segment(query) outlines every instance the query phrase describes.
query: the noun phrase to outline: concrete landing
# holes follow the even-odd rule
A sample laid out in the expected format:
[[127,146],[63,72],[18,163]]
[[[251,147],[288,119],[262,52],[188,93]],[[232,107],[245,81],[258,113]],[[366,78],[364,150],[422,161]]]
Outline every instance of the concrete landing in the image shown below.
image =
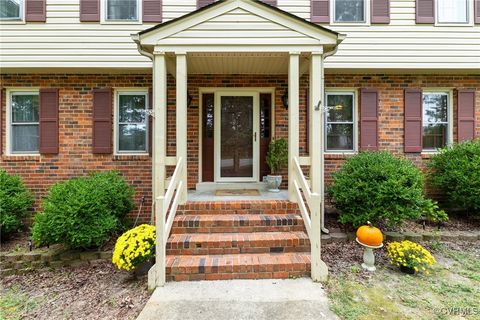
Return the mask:
[[168,282],[164,287],[156,289],[139,316],[136,320],[148,320],[152,319],[167,320],[181,319],[186,320],[199,320],[208,319],[235,320],[239,319],[267,320],[286,319],[302,320],[339,319],[329,309],[326,295],[321,285],[313,282],[309,279],[289,279],[287,280],[240,280],[218,281],[180,282]]

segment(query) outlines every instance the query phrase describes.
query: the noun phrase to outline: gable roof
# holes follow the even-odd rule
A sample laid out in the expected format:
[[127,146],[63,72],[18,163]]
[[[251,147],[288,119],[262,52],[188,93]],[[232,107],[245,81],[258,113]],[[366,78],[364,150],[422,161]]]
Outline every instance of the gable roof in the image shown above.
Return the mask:
[[177,18],[142,31],[132,36],[135,42],[152,52],[154,46],[166,47],[171,46],[212,46],[219,45],[243,47],[248,46],[276,46],[278,50],[282,46],[295,50],[296,44],[300,50],[302,46],[317,47],[325,46],[334,47],[343,40],[343,35],[319,25],[313,23],[257,0],[220,0],[197,10]]

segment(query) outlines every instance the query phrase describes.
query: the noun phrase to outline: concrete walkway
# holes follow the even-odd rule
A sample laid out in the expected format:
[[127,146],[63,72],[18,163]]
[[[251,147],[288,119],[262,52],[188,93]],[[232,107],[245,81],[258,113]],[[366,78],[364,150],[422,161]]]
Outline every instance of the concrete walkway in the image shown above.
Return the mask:
[[218,319],[225,320],[234,320],[241,319],[266,320],[287,319],[304,320],[339,319],[329,310],[326,295],[320,284],[314,283],[307,278],[289,280],[240,280],[218,281],[180,282],[169,282],[164,287],[156,289],[139,316],[137,320],[163,319],[173,320],[177,319],[188,320]]

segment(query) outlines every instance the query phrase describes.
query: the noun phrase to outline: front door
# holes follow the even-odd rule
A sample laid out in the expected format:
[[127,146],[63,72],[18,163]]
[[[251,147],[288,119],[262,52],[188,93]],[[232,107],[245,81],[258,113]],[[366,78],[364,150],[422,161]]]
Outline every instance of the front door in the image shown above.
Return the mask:
[[248,181],[258,181],[259,165],[259,94],[254,92],[218,92],[216,96],[214,124],[215,130],[215,181],[221,182]]

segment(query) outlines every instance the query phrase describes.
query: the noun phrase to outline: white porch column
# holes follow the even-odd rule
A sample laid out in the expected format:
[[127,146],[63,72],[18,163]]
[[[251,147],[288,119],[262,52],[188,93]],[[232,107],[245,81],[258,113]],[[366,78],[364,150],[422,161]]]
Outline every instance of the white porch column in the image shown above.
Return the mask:
[[[165,167],[166,163],[167,103],[167,77],[166,58],[164,52],[154,53],[153,88],[154,131],[152,144],[153,148],[153,168],[152,172],[153,176],[153,189],[156,218],[156,265],[155,280],[156,286],[164,286],[166,277],[165,272],[165,266],[166,256],[163,232],[165,228],[165,219],[164,214],[163,201],[157,201],[157,197],[163,197],[165,193],[165,184],[166,172]],[[149,278],[149,283],[153,282]]]
[[181,178],[184,182],[180,191],[179,189],[180,194],[179,203],[184,204],[187,199],[187,98],[188,94],[187,73],[187,58],[185,52],[177,52],[176,55],[176,152],[177,160],[183,157],[183,167],[181,173]]
[[296,203],[295,188],[293,184],[295,171],[294,166],[294,158],[299,156],[299,60],[300,52],[290,52],[289,57],[288,89],[288,164],[288,188],[289,200]]
[[324,161],[323,156],[323,144],[324,140],[323,125],[324,86],[322,74],[323,74],[323,59],[322,52],[312,52],[310,64],[310,105],[307,107],[310,108],[309,116],[310,130],[309,129],[310,139],[310,147],[309,145],[311,163],[310,168],[310,176],[312,193],[317,194],[314,208],[311,208],[311,224],[312,228],[311,239],[311,276],[314,281],[327,281],[328,269],[325,263],[321,259],[321,225],[323,201],[323,187],[324,183],[323,176]]

